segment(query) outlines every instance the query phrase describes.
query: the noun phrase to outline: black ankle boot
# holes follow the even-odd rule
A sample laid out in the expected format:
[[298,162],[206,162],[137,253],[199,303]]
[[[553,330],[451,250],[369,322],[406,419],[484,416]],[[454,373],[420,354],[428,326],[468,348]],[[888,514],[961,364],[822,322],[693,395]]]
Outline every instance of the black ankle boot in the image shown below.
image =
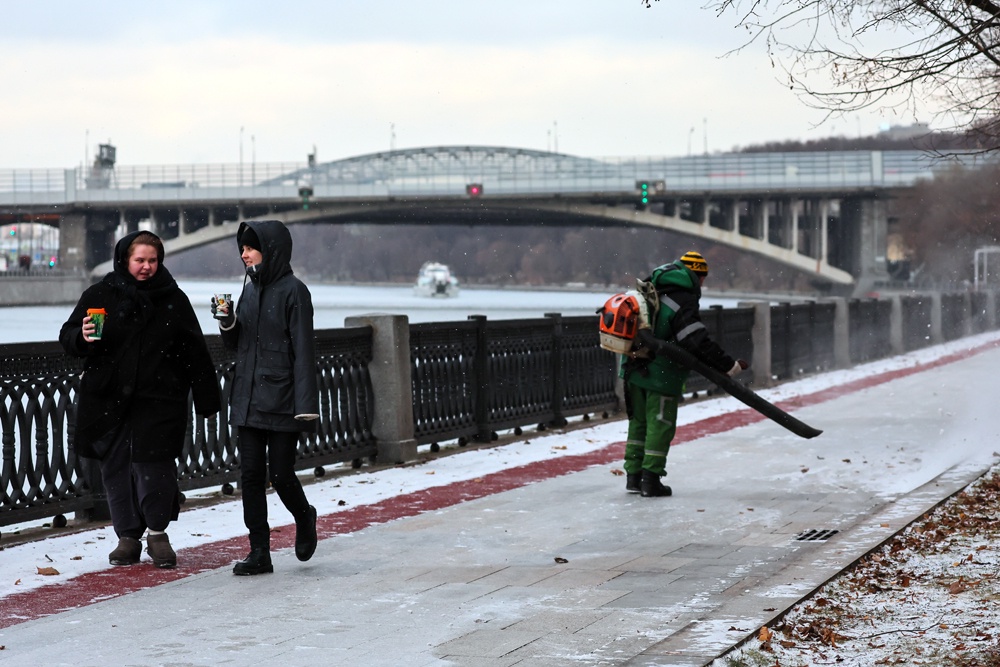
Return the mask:
[[670,487],[662,484],[660,480],[660,476],[648,470],[643,470],[641,474],[641,497],[655,497],[672,496],[672,491]]
[[317,512],[314,506],[309,506],[308,515],[300,521],[296,521],[296,530],[295,553],[299,561],[308,561],[312,556],[316,549],[318,540],[316,527],[317,517]]
[[641,489],[641,473],[626,473],[626,491],[629,493],[640,493]]
[[233,571],[234,575],[256,575],[266,573],[273,573],[273,567],[268,549],[258,548],[253,548],[245,559],[237,562],[234,566]]

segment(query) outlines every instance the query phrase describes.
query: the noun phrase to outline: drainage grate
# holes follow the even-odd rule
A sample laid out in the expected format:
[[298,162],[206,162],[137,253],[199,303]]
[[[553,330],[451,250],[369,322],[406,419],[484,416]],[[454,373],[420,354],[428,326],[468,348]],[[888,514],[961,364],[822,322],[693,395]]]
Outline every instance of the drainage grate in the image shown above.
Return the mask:
[[839,532],[838,530],[818,529],[812,529],[801,532],[795,539],[796,541],[815,542],[828,540]]

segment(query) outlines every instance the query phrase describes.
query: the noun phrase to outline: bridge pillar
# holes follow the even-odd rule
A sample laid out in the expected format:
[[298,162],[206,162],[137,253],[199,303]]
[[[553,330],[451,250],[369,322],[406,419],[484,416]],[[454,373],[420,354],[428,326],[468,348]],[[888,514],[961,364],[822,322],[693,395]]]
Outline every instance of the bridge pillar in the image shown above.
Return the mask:
[[820,200],[819,207],[820,225],[819,223],[818,253],[817,258],[825,265],[828,261],[828,222],[830,207],[829,199],[825,199]]
[[788,223],[790,231],[789,247],[794,253],[798,253],[799,249],[799,238],[800,230],[799,226],[800,220],[800,211],[802,204],[802,200],[796,199],[789,200],[789,219]]
[[178,232],[177,237],[179,238],[184,236],[187,232],[186,228],[187,218],[186,209],[180,208],[178,212],[178,220],[177,224],[178,228]]
[[771,203],[769,199],[765,198],[760,201],[759,215],[760,213],[759,232],[758,239],[762,240],[766,242],[769,238],[770,213]]
[[878,282],[888,278],[885,259],[886,251],[888,218],[886,208],[886,203],[878,198],[847,198],[842,200],[840,222],[838,233],[830,235],[836,241],[839,249],[835,265],[846,270],[856,277],[855,296],[861,296],[870,292]]
[[59,266],[64,270],[79,273],[87,273],[86,259],[88,251],[87,242],[87,219],[85,214],[79,213],[71,213],[61,216],[59,223]]

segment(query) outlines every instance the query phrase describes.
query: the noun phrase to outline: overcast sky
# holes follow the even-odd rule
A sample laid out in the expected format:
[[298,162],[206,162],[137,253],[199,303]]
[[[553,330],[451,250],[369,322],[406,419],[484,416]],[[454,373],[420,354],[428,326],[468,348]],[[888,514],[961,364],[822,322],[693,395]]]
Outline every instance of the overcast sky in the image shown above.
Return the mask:
[[666,0],[646,10],[638,0],[427,0],[337,1],[179,0],[157,3],[111,0],[86,3],[58,0],[47,2],[7,2],[0,26],[0,168],[71,167],[92,159],[98,143],[112,142],[122,165],[221,163],[249,162],[304,161],[315,145],[320,162],[396,148],[448,145],[489,145],[551,150],[589,157],[687,154],[723,151],[764,141],[872,134],[888,124],[909,124],[916,119],[871,113],[818,125],[823,115],[808,108],[781,84],[763,48],[755,45],[737,56],[724,57],[746,38],[729,17],[718,18],[697,0]]

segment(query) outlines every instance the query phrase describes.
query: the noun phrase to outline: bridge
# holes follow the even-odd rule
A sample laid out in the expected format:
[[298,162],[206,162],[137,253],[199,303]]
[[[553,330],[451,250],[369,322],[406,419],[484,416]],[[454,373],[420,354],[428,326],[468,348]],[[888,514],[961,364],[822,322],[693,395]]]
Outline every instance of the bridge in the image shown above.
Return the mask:
[[258,218],[278,218],[289,224],[318,223],[615,226],[642,226],[665,229],[759,255],[813,276],[815,283],[832,293],[861,294],[886,276],[887,203],[896,189],[909,187],[948,166],[919,151],[871,151],[725,154],[667,158],[646,157],[599,159],[508,147],[443,146],[374,153],[331,162],[149,166],[118,166],[112,158],[98,159],[90,169],[0,170],[0,224],[30,220],[60,227],[59,261],[63,269],[100,275],[109,270],[115,235],[147,226],[162,236],[170,253],[233,237],[235,222]]

